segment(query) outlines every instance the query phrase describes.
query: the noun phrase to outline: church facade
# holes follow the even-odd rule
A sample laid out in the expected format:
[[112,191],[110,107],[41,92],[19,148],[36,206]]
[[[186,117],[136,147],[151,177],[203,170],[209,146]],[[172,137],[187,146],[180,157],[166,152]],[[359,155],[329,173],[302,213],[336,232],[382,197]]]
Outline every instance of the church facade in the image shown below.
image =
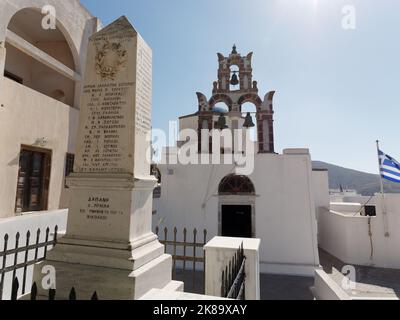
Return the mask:
[[[275,152],[273,119],[274,113],[273,99],[276,92],[269,92],[262,99],[259,95],[257,82],[253,80],[252,53],[242,57],[235,46],[228,57],[218,53],[218,81],[213,83],[212,97],[208,98],[203,93],[197,93],[199,105],[196,113],[181,117],[179,123],[181,132],[191,129],[198,132],[199,140],[204,130],[227,130],[233,132],[242,129],[246,132],[251,127],[255,128],[255,142],[246,141],[245,143],[254,143],[253,153],[254,167],[250,174],[238,174],[237,163],[226,163],[222,161],[218,164],[182,164],[169,162],[171,155],[178,154],[187,143],[182,137],[175,147],[168,147],[163,152],[162,163],[157,165],[161,183],[161,188],[154,200],[155,211],[153,218],[154,227],[182,230],[187,227],[207,230],[209,239],[215,236],[261,238],[260,272],[269,273],[314,276],[315,268],[319,266],[316,208],[319,195],[314,192],[315,180],[309,149],[288,149],[279,154]],[[234,142],[222,146],[221,155],[243,153],[244,148]],[[211,137],[209,143],[198,142],[199,157],[216,152]],[[254,105],[254,112],[248,112],[245,108],[249,103]]]

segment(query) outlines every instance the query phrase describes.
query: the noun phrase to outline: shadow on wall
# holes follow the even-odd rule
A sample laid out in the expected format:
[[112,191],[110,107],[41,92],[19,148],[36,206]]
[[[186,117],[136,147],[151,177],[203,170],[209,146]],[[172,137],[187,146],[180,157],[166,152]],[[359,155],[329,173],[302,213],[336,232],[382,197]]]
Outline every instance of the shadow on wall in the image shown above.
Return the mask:
[[7,164],[9,167],[18,166],[19,164],[19,154]]

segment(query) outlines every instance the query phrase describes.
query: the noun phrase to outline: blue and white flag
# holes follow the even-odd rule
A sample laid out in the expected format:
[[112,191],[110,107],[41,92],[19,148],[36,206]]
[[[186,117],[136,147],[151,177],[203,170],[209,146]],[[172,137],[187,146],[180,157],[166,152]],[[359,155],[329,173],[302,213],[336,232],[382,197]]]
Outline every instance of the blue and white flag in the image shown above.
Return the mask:
[[400,163],[388,155],[379,150],[380,169],[382,178],[383,178],[389,181],[397,183],[400,183]]

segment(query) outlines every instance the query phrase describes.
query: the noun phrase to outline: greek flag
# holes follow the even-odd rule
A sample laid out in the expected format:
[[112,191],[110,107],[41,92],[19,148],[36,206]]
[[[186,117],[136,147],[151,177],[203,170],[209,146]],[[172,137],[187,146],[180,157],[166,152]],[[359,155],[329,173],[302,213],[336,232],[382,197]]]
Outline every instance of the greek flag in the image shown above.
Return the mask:
[[379,150],[380,169],[382,178],[383,178],[389,181],[397,183],[400,183],[400,163],[388,155]]

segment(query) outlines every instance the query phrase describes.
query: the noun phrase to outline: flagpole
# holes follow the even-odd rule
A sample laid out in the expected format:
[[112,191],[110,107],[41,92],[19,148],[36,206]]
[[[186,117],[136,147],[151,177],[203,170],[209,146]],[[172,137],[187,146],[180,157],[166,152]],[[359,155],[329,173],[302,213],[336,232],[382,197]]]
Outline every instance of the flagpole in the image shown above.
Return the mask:
[[381,187],[382,205],[383,220],[384,224],[385,233],[385,237],[390,237],[389,228],[388,229],[387,213],[385,199],[384,186],[381,168],[381,161],[379,152],[380,152],[379,140],[376,141],[378,158],[379,171],[380,183]]
[[381,194],[384,198],[384,185],[382,176],[381,167],[381,162],[379,153],[380,151],[379,140],[376,141],[377,148],[378,160],[379,172],[380,182],[381,190]]

